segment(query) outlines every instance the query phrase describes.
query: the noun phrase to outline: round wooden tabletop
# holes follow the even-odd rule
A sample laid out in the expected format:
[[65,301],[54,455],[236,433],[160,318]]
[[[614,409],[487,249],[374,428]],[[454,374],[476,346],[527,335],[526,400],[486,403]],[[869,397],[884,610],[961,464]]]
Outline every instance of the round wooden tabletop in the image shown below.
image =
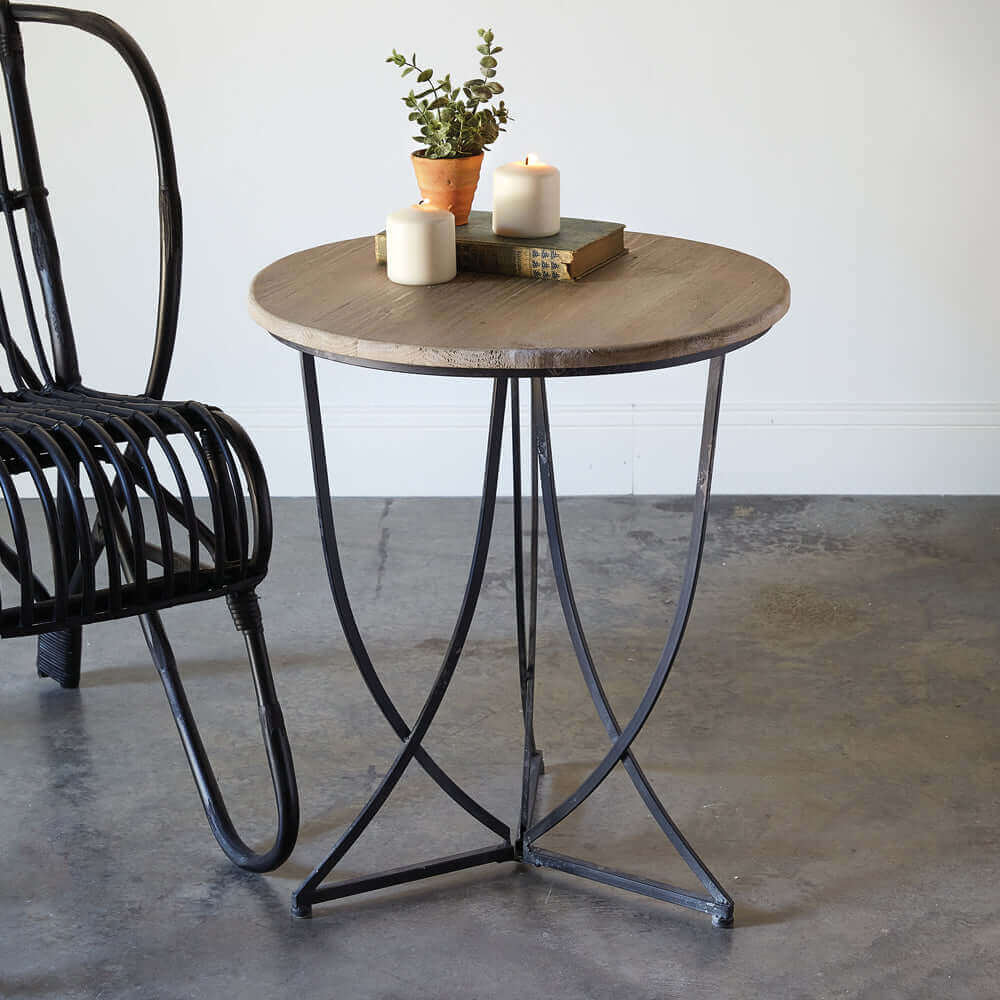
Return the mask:
[[722,247],[663,236],[626,233],[628,253],[574,282],[461,271],[450,283],[419,287],[392,284],[375,258],[372,237],[339,242],[292,254],[266,267],[253,280],[250,293],[250,316],[273,335],[300,351],[353,364],[426,373],[494,376],[583,374],[665,367],[733,349],[764,333],[789,310],[789,283],[779,271],[757,258]]

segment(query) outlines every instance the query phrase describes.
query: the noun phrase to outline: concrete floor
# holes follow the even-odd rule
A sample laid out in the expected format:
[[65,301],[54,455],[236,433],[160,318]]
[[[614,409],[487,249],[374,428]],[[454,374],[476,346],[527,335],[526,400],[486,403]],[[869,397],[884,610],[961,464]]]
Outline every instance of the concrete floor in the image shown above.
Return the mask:
[[[636,753],[676,819],[736,900],[737,928],[719,931],[702,915],[553,873],[497,865],[316,909],[311,922],[289,917],[289,897],[382,775],[398,745],[360,684],[328,600],[311,501],[279,501],[273,571],[261,592],[271,649],[303,792],[303,831],[293,858],[275,876],[245,876],[227,864],[210,836],[136,623],[124,622],[88,629],[82,689],[66,692],[34,676],[34,642],[5,639],[0,694],[3,752],[0,773],[0,996],[65,998],[614,998],[996,998],[1000,979],[1000,735],[998,587],[1000,580],[1000,503],[997,499],[783,498],[716,499],[699,594],[682,655]],[[452,625],[467,567],[476,503],[464,500],[346,501],[339,508],[345,559],[359,617],[403,713],[413,718]],[[632,710],[658,654],[682,562],[688,504],[649,498],[565,501],[566,541],[595,656],[620,716]],[[484,594],[462,664],[427,745],[456,778],[513,821],[518,795],[520,734],[511,613],[510,501],[501,504]],[[240,644],[221,603],[166,614],[237,822],[260,839],[269,831],[271,807]],[[607,743],[573,660],[547,563],[543,566],[538,668],[538,728],[548,770],[541,784],[542,805],[561,799],[602,755]],[[693,881],[654,827],[624,773],[617,773],[543,845],[689,886]],[[356,875],[491,842],[414,768],[343,866]]]

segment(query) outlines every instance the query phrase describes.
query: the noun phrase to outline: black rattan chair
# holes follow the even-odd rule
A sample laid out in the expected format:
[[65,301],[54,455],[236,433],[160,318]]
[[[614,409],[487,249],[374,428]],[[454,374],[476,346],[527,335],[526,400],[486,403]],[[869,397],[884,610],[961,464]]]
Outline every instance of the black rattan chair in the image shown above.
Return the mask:
[[[7,311],[0,297],[0,344],[7,358],[11,383],[0,390],[0,482],[9,518],[10,540],[0,540],[0,564],[14,581],[6,604],[0,604],[0,637],[38,635],[38,672],[69,688],[79,685],[83,625],[138,615],[168,698],[212,830],[229,859],[246,870],[269,871],[287,859],[298,832],[298,800],[292,758],[272,678],[255,589],[267,572],[272,530],[269,494],[259,456],[242,428],[219,409],[194,402],[163,402],[177,324],[181,267],[181,210],[171,135],[162,94],[148,61],[132,38],[113,22],[97,14],[0,0],[0,53],[21,185],[12,189],[0,146],[0,206],[9,232],[13,266],[25,312],[24,351],[15,340]],[[129,396],[90,389],[82,382],[27,93],[19,22],[42,22],[79,28],[110,43],[126,61],[138,84],[152,124],[159,179],[160,221],[160,287],[153,358],[144,394]],[[256,854],[241,840],[229,816],[192,715],[160,616],[160,609],[223,596],[246,643],[277,805],[277,835],[268,850]],[[23,211],[47,325],[51,362],[42,339],[16,223]],[[28,529],[18,483],[39,495],[45,533]],[[198,518],[192,496],[209,497],[210,517]]]

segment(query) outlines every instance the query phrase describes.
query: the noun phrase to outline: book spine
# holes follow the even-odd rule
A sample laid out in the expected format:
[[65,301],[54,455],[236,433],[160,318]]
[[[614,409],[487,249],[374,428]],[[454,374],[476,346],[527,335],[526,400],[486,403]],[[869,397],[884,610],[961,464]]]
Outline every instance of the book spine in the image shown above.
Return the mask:
[[[573,254],[554,250],[523,247],[499,247],[487,245],[465,244],[459,242],[456,249],[458,270],[465,270],[553,280],[573,280],[569,270]],[[375,235],[375,250],[376,262],[382,266],[387,262],[385,233]]]
[[460,270],[475,271],[554,280],[571,280],[568,267],[569,261],[563,259],[559,252],[521,247],[497,247],[486,245],[464,244],[459,243],[457,247],[457,263]]

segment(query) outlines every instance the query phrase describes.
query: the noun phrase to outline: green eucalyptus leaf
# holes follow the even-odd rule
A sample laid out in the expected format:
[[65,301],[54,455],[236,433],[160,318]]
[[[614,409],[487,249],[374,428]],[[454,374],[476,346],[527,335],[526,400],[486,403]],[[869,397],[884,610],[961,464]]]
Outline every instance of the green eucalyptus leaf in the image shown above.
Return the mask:
[[503,87],[495,81],[497,61],[495,55],[503,49],[492,46],[494,36],[491,29],[482,28],[477,30],[482,43],[476,46],[480,57],[480,77],[469,80],[461,85],[453,86],[450,74],[445,74],[433,85],[433,69],[419,69],[415,52],[409,61],[395,49],[386,61],[393,62],[402,70],[401,79],[414,72],[416,82],[429,86],[417,93],[413,90],[402,100],[409,111],[407,120],[417,123],[421,134],[412,138],[421,146],[417,154],[434,160],[481,153],[496,140],[510,114],[501,99],[495,109],[491,107],[498,94],[503,93]]
[[503,51],[503,49],[500,45],[491,49],[491,54],[495,54],[499,52]]

